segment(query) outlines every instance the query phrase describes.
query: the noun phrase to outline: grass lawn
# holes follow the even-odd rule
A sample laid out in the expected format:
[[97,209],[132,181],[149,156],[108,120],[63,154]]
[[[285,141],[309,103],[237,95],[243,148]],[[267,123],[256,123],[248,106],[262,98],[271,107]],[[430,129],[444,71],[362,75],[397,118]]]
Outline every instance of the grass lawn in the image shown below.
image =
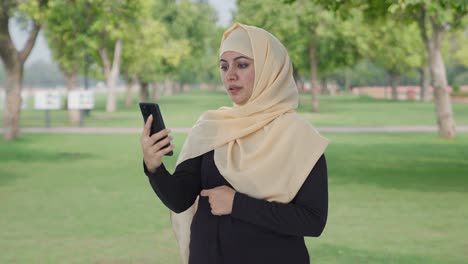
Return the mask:
[[[301,103],[298,110],[304,117],[317,126],[387,126],[410,125],[436,125],[434,105],[429,102],[396,102],[384,100],[376,100],[372,98],[352,95],[336,96],[321,96],[321,109],[319,113],[310,113],[310,95],[301,95]],[[191,127],[202,113],[209,109],[216,109],[224,105],[232,105],[228,97],[224,92],[216,91],[194,91],[171,96],[163,96],[160,101],[162,112],[165,118],[166,125],[172,127]],[[105,98],[103,94],[96,94],[96,107],[85,120],[85,126],[92,127],[139,127],[143,124],[137,104],[127,109],[124,105],[124,94],[119,94],[118,109],[115,113],[105,113]],[[45,112],[32,110],[32,98],[29,108],[22,111],[21,127],[44,127]],[[468,125],[468,103],[454,103],[453,107],[457,125]],[[66,111],[51,111],[51,127],[57,127],[68,126],[67,115]],[[0,115],[1,123],[4,115]]]
[[[152,191],[142,172],[139,135],[41,135],[25,134],[19,141],[10,143],[0,142],[0,263],[152,263],[171,264],[180,263],[176,243],[169,224],[168,212]],[[433,133],[382,134],[324,134],[333,141],[326,153],[328,161],[330,202],[329,219],[324,233],[319,239],[307,238],[307,243],[313,263],[424,263],[463,264],[468,258],[468,202],[468,134],[460,134],[455,141],[441,140]],[[175,133],[176,155],[181,146],[185,135]],[[165,159],[166,166],[173,168],[176,157]]]

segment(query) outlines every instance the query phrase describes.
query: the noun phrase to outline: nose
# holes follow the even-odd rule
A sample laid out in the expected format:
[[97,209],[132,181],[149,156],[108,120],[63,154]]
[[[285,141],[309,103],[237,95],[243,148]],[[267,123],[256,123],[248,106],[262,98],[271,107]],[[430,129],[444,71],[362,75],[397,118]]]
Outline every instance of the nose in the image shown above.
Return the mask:
[[237,73],[235,67],[230,67],[226,73],[226,76],[225,76],[228,81],[236,80],[237,78]]

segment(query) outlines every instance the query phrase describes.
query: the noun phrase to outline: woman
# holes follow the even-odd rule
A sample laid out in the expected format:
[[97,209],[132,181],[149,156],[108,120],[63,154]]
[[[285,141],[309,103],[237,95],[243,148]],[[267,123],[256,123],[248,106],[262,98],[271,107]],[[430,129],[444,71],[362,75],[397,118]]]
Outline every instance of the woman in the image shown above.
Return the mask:
[[233,107],[224,107],[204,113],[192,129],[180,153],[175,171],[171,176],[161,162],[162,155],[174,149],[173,145],[163,148],[172,138],[167,138],[155,144],[160,139],[168,135],[169,131],[162,131],[149,137],[151,118],[146,123],[141,140],[144,156],[145,171],[155,192],[166,206],[173,211],[172,221],[185,263],[195,264],[220,263],[309,263],[309,257],[303,236],[319,236],[325,227],[328,203],[327,171],[324,151],[329,142],[295,112],[298,105],[298,93],[292,74],[292,66],[286,49],[273,35],[262,29],[237,23],[224,33],[220,49],[220,72],[224,86],[233,102]]

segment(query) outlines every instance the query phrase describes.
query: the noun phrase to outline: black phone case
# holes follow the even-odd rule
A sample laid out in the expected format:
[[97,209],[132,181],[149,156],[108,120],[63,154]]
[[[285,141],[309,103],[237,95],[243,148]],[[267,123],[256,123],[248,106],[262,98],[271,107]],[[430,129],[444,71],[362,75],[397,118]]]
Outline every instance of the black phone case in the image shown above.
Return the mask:
[[[162,115],[159,107],[158,104],[146,102],[140,102],[139,105],[143,116],[144,122],[145,123],[150,115],[152,114],[153,116],[153,120],[150,132],[150,136],[164,129],[165,129],[165,127]],[[164,154],[167,156],[171,156],[173,155],[173,151],[168,152],[170,153]],[[169,144],[167,144],[164,148],[169,146]]]

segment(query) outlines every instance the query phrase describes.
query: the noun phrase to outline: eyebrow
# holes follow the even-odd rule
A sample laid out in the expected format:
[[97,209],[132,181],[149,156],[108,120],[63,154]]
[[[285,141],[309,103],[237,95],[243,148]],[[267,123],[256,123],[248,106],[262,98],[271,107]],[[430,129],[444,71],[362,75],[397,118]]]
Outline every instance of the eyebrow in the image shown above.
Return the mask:
[[[235,58],[234,57],[233,61],[237,61],[236,60],[244,58],[244,59],[253,60],[251,58],[244,56],[239,56]],[[226,60],[222,59],[220,59],[220,61],[224,62],[228,62]]]

